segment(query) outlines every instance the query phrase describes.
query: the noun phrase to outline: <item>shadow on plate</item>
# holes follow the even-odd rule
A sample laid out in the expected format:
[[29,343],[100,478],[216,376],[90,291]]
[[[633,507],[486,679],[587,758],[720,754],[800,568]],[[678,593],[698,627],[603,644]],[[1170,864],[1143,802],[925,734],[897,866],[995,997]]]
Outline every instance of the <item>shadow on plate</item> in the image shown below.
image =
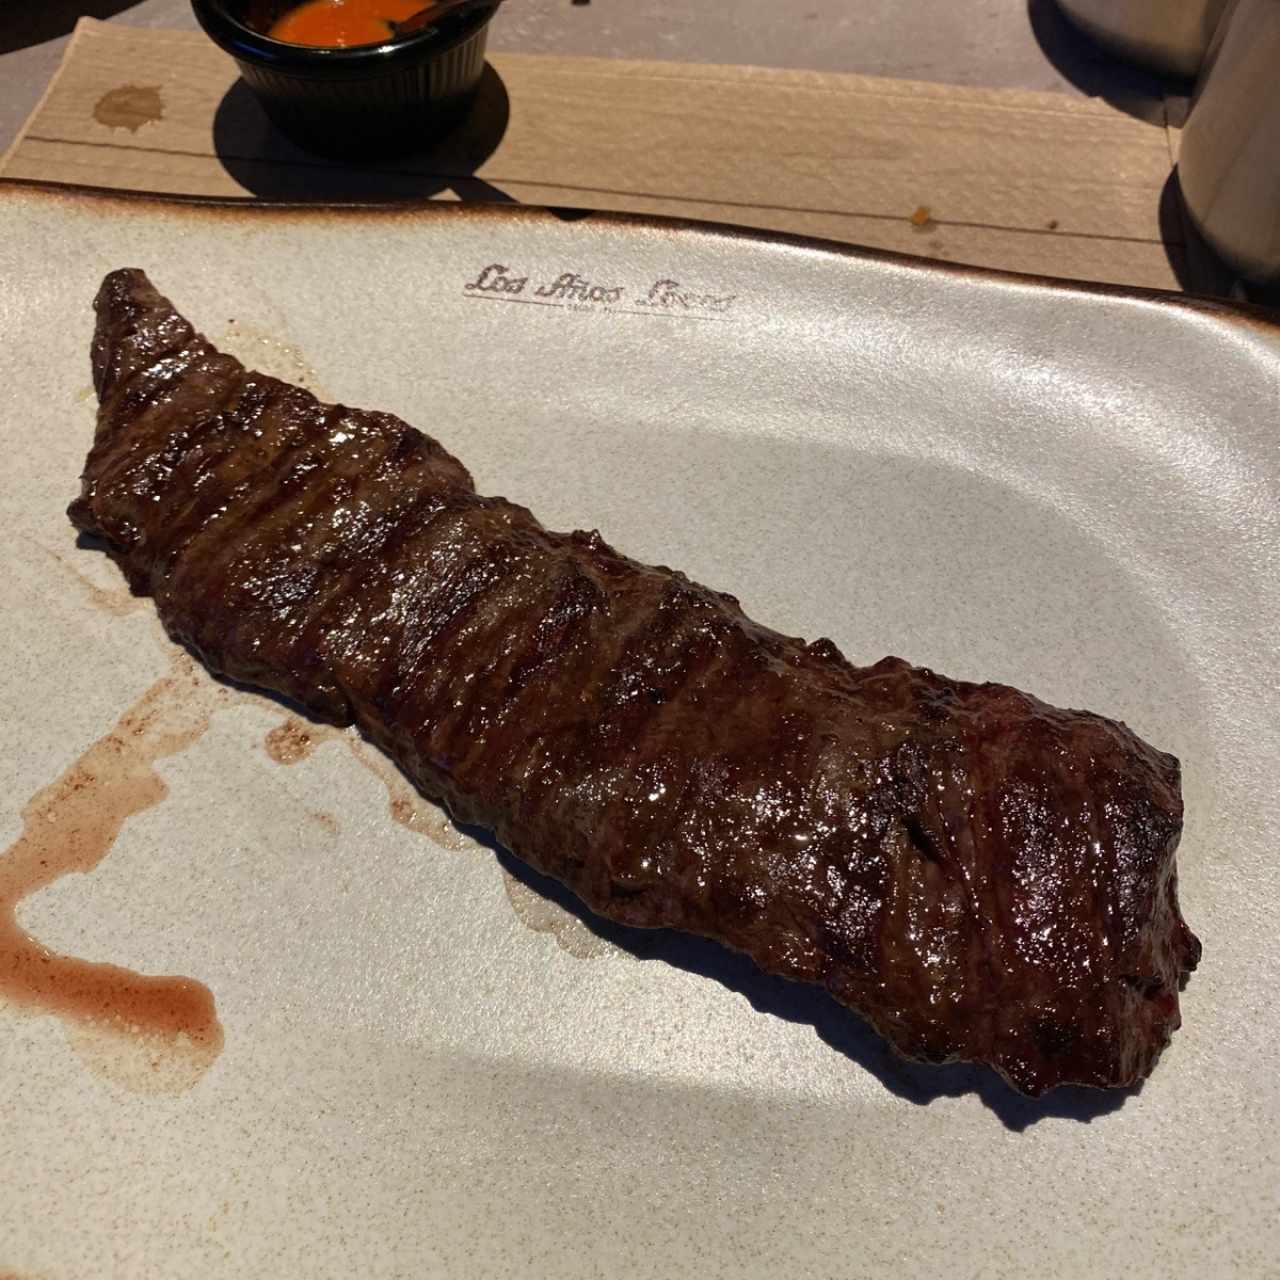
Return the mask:
[[[616,924],[596,915],[558,881],[542,875],[517,858],[484,829],[453,823],[458,830],[492,852],[503,871],[572,915],[595,935],[639,961],[665,963],[709,979],[744,997],[756,1012],[812,1028],[824,1043],[876,1077],[888,1091],[920,1107],[942,1098],[975,1093],[1008,1129],[1020,1132],[1047,1118],[1064,1118],[1086,1123],[1119,1109],[1142,1089],[1108,1090],[1062,1087],[1037,1100],[1015,1092],[991,1069],[966,1064],[934,1066],[902,1061],[867,1023],[817,987],[765,974],[750,959],[710,940],[670,930],[643,930]],[[316,724],[309,712],[283,695],[214,674],[213,679],[239,691],[273,702],[295,716]],[[75,542],[79,549],[101,551],[116,559],[105,542],[81,532]],[[198,654],[189,650],[193,659],[204,666]]]
[[487,831],[462,826],[461,831],[492,850],[505,871],[579,919],[596,935],[641,961],[660,961],[713,980],[744,997],[757,1012],[812,1028],[827,1045],[876,1077],[891,1093],[921,1107],[941,1098],[975,1093],[1008,1129],[1021,1132],[1044,1118],[1062,1118],[1085,1122],[1117,1110],[1142,1088],[1107,1091],[1083,1088],[1060,1088],[1040,1099],[1031,1099],[1014,1091],[991,1069],[964,1064],[938,1067],[903,1061],[865,1021],[839,1004],[822,989],[765,974],[746,957],[707,939],[669,930],[647,931],[616,925],[595,915],[561,884],[536,872],[499,845]]
[[140,0],[39,0],[35,3],[18,0],[4,0],[0,7],[0,55],[42,43],[70,33],[80,17],[105,19],[135,6]]
[[1130,65],[1112,55],[1081,32],[1067,19],[1054,0],[1027,0],[1028,16],[1034,37],[1048,60],[1065,79],[1088,96],[1099,98],[1129,115],[1162,128],[1166,123],[1165,94],[1183,96],[1189,92],[1189,85],[1181,79],[1164,79],[1153,73]]
[[369,165],[347,164],[308,153],[277,131],[244,81],[238,79],[223,97],[213,122],[213,148],[227,173],[255,197],[279,201],[329,203],[423,199],[451,190],[460,200],[515,203],[515,199],[474,174],[502,143],[510,116],[509,97],[501,79],[491,65],[486,65],[472,108],[457,129],[436,144],[417,153]]

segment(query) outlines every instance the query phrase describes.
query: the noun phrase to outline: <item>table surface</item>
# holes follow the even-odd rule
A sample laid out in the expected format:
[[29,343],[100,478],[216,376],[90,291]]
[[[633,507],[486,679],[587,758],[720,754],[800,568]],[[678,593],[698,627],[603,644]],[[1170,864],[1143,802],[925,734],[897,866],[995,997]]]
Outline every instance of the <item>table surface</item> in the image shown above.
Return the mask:
[[[491,47],[497,51],[759,65],[880,75],[949,84],[1032,89],[1104,97],[1137,112],[1159,102],[1163,85],[1106,57],[1073,32],[1049,0],[848,0],[737,0],[727,5],[661,3],[657,0],[510,0],[492,31]],[[186,29],[196,26],[188,0],[41,0],[35,5],[6,0],[0,13],[0,152],[8,145],[37,101],[58,63],[77,15],[87,15],[129,25]]]

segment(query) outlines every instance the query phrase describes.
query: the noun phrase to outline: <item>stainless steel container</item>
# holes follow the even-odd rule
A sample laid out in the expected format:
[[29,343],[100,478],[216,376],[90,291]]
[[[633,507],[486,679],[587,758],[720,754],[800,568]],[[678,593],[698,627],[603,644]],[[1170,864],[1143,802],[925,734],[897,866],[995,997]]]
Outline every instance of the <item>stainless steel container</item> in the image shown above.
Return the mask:
[[1178,168],[1184,200],[1192,221],[1213,249],[1246,278],[1263,285],[1280,285],[1280,0],[1235,0],[1210,50],[1181,143]]
[[1192,77],[1199,72],[1203,59],[1228,0],[1058,0],[1059,5],[1073,23],[1087,34],[1125,59],[1164,73]]

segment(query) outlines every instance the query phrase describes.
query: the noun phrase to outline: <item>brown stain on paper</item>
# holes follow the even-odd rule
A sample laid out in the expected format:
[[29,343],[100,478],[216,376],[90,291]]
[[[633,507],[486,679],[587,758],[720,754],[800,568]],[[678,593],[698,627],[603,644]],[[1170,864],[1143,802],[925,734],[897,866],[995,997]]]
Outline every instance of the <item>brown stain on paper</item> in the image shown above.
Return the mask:
[[87,748],[56,780],[33,796],[22,810],[22,832],[0,857],[0,998],[29,1012],[58,1017],[71,1031],[73,1045],[96,1070],[128,1088],[149,1092],[177,1092],[193,1086],[218,1056],[224,1039],[210,990],[191,978],[144,975],[109,963],[83,960],[52,951],[24,930],[17,921],[18,903],[70,873],[91,873],[110,850],[128,818],[160,803],[169,789],[154,767],[159,760],[179,754],[204,736],[213,712],[231,697],[230,691],[209,682],[184,653],[176,658],[171,672],[154,683],[119,719],[110,731]]
[[158,122],[164,118],[164,104],[159,85],[142,86],[129,84],[113,89],[102,95],[94,106],[92,114],[96,122],[112,129],[126,129],[134,134],[145,125]]

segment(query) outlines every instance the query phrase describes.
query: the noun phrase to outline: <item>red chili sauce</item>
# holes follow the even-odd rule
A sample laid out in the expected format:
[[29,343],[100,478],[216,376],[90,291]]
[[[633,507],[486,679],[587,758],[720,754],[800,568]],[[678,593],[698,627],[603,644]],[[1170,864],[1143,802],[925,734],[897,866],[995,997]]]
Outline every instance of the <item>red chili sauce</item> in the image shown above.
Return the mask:
[[386,42],[395,35],[394,23],[403,22],[426,6],[426,0],[307,0],[281,16],[268,31],[270,37],[290,43],[319,47],[345,47]]

